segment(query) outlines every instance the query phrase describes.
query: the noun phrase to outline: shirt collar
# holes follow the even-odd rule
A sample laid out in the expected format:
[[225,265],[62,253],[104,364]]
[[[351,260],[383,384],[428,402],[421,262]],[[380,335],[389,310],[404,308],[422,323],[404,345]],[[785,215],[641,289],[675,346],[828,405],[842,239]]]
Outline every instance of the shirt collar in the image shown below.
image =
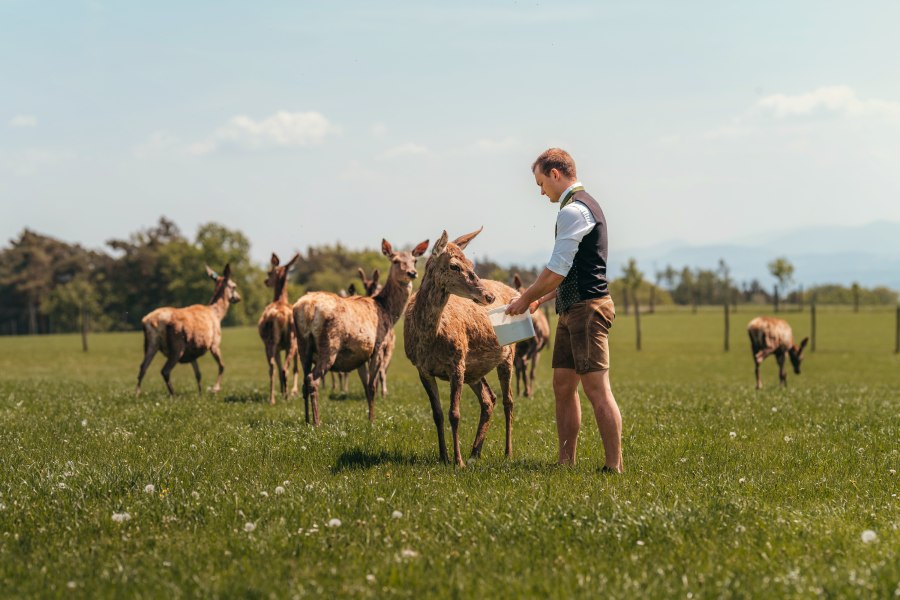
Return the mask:
[[579,191],[584,189],[583,185],[580,181],[576,181],[563,192],[560,197],[560,210],[570,203],[572,197],[576,191]]

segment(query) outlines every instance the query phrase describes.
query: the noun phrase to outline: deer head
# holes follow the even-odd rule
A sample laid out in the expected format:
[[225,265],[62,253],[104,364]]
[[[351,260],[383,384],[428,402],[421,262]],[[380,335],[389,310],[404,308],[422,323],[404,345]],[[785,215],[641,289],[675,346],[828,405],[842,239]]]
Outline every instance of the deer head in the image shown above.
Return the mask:
[[370,297],[375,295],[379,289],[378,281],[380,277],[380,272],[378,268],[374,269],[371,280],[367,277],[365,272],[362,268],[358,268],[358,272],[359,276],[362,281],[365,295]]
[[481,232],[483,228],[474,232],[461,236],[452,242],[448,242],[448,235],[445,230],[434,246],[426,267],[426,272],[433,282],[447,293],[470,299],[480,305],[487,305],[493,303],[495,298],[483,284],[475,273],[473,264],[465,255],[463,251],[470,241]]
[[388,275],[388,279],[403,285],[408,285],[417,277],[416,264],[416,259],[424,254],[428,247],[430,241],[426,240],[417,245],[412,251],[403,251],[395,252],[390,243],[383,239],[382,242],[382,253],[391,260],[391,266]]
[[800,374],[800,365],[803,358],[803,351],[809,340],[809,337],[803,339],[799,346],[792,346],[789,351],[789,357],[794,369],[795,374]]
[[280,284],[283,285],[287,278],[287,274],[300,257],[299,253],[296,253],[292,259],[283,266],[279,266],[280,262],[279,257],[274,253],[272,253],[270,267],[265,281],[265,285],[273,288]]
[[216,285],[213,300],[214,301],[221,297],[225,297],[230,303],[237,303],[241,301],[241,297],[237,289],[237,285],[231,278],[231,272],[230,263],[226,264],[221,277],[206,264],[207,275],[216,282]]

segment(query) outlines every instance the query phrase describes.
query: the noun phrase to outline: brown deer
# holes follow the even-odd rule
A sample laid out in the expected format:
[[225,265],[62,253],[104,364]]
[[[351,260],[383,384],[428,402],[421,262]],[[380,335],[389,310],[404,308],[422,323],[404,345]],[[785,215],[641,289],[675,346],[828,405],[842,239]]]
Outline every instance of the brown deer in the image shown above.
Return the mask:
[[[293,327],[293,314],[288,300],[287,281],[288,272],[300,258],[299,252],[286,265],[280,265],[280,258],[274,252],[271,257],[271,266],[265,281],[266,286],[273,288],[274,297],[272,302],[266,306],[258,322],[258,332],[264,344],[269,371],[270,386],[269,403],[275,405],[275,373],[277,369],[281,392],[287,399],[287,374],[293,360],[293,384],[290,395],[295,395],[298,391],[298,368],[297,345]],[[286,354],[282,364],[282,352]]]
[[[332,369],[330,372],[331,391],[338,390],[345,394],[349,392],[349,372],[337,371]],[[381,288],[377,283],[379,276],[379,271],[375,268],[372,281],[367,278],[363,269],[359,267],[358,272],[363,284],[364,296],[374,296]],[[351,283],[346,292],[342,289],[338,294],[343,298],[357,295],[355,283]],[[389,335],[393,336],[393,329]]]
[[295,303],[293,309],[295,330],[304,374],[303,391],[307,423],[310,423],[310,402],[312,406],[312,422],[319,426],[318,389],[320,379],[331,369],[342,371],[358,370],[367,397],[369,421],[374,421],[375,382],[380,371],[382,356],[381,348],[387,335],[402,315],[412,291],[412,281],[417,276],[416,261],[428,248],[428,240],[419,244],[410,252],[395,252],[390,243],[382,239],[382,253],[392,261],[386,284],[375,297],[356,296],[345,298],[326,292],[314,292],[306,294]]
[[460,400],[464,383],[468,384],[481,403],[481,415],[470,457],[479,458],[496,401],[496,397],[484,377],[495,368],[499,377],[506,421],[506,457],[512,453],[512,431],[513,399],[510,384],[515,350],[513,345],[500,347],[484,307],[509,303],[516,294],[515,290],[500,282],[479,279],[463,251],[471,240],[480,233],[480,229],[449,242],[446,230],[436,243],[426,265],[422,284],[407,308],[404,321],[405,353],[417,369],[431,404],[433,418],[437,429],[440,459],[449,463],[444,436],[443,415],[436,378],[450,381],[450,406],[448,415],[452,429],[455,465],[464,466],[459,443]]
[[[515,357],[514,361],[516,380],[516,394],[520,395],[520,378],[525,392],[525,396],[529,398],[533,396],[535,373],[539,360],[541,351],[549,345],[550,328],[548,319],[544,312],[539,310],[532,314],[535,336],[516,345]],[[516,273],[513,278],[513,287],[521,294],[524,289],[520,276]]]
[[808,342],[809,338],[804,338],[799,346],[795,345],[791,327],[786,321],[777,318],[761,316],[750,321],[748,325],[748,333],[750,338],[755,367],[756,381],[756,389],[762,389],[762,383],[760,373],[760,366],[763,360],[770,354],[775,354],[779,369],[779,382],[786,387],[787,383],[787,378],[784,368],[785,355],[788,355],[796,374],[800,375],[800,365],[803,358],[803,351]]
[[[391,362],[396,343],[396,335],[392,328],[385,338],[382,348],[382,356],[379,362],[380,366],[380,370],[377,377],[376,386],[380,391],[382,399],[388,395],[387,384],[387,370]],[[368,278],[364,270],[359,268],[358,273],[363,283],[363,289],[366,296],[374,296],[383,288],[378,284],[380,273],[378,269],[374,269],[372,277]]]
[[226,264],[222,276],[217,275],[210,267],[206,266],[207,275],[216,282],[214,293],[208,305],[194,305],[183,308],[165,307],[156,309],[145,316],[142,320],[144,336],[144,358],[139,371],[136,394],[140,396],[142,380],[150,363],[158,350],[168,358],[161,372],[171,397],[175,395],[170,379],[170,374],[177,363],[191,363],[198,386],[198,392],[202,395],[201,374],[196,360],[209,350],[218,365],[218,377],[211,391],[215,393],[219,392],[224,369],[220,351],[221,335],[221,322],[227,313],[230,304],[240,302],[241,298],[235,283],[231,278],[230,264]]

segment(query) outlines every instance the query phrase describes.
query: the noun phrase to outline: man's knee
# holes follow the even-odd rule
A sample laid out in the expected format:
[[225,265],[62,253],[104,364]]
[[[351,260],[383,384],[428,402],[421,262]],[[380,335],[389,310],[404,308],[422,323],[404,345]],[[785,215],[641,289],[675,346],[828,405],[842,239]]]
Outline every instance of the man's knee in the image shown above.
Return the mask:
[[570,394],[576,392],[579,381],[579,377],[573,369],[554,369],[553,378],[553,383],[554,393],[558,396],[561,394]]

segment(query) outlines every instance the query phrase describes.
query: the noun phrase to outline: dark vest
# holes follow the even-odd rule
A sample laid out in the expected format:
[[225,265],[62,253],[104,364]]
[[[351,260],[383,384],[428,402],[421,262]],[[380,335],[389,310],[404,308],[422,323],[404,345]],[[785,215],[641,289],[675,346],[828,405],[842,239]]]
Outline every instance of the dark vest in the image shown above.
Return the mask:
[[604,215],[598,203],[583,190],[575,193],[572,198],[572,202],[579,202],[588,208],[596,222],[595,227],[580,241],[571,269],[558,288],[555,308],[558,314],[563,313],[576,303],[584,300],[603,297],[609,295],[606,273],[608,251],[607,226]]

